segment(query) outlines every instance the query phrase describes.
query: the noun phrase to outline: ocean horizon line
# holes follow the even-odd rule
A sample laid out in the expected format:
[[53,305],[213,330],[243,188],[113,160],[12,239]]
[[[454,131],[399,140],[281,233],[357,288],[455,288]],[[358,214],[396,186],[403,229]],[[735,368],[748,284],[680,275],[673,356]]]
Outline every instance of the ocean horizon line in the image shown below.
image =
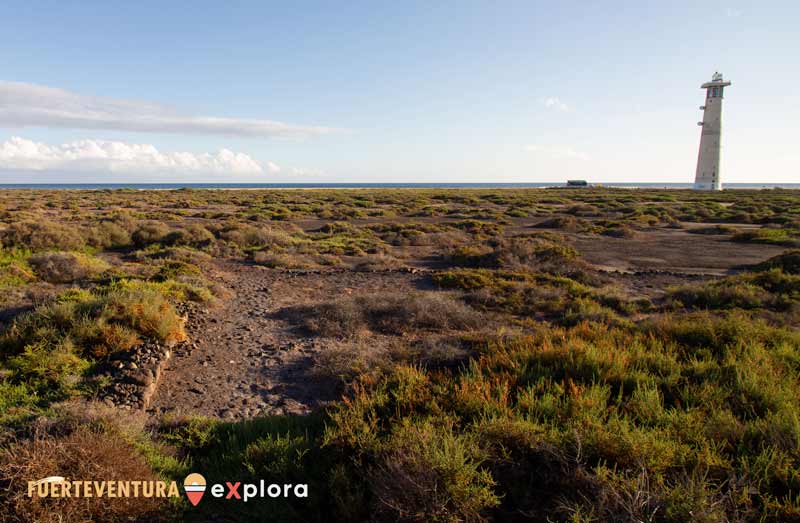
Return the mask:
[[[166,182],[72,183],[68,182],[48,183],[0,183],[0,189],[42,189],[65,190],[117,190],[128,189],[137,190],[224,189],[384,189],[461,188],[479,188],[483,189],[500,188],[552,188],[567,187],[566,182],[422,182],[418,183],[348,182],[330,182],[324,183],[302,182],[253,183],[179,182]],[[606,187],[610,188],[675,189],[691,189],[694,183],[664,182],[589,182],[589,187],[594,188]],[[723,184],[723,188],[734,189],[800,189],[800,183],[733,183]]]

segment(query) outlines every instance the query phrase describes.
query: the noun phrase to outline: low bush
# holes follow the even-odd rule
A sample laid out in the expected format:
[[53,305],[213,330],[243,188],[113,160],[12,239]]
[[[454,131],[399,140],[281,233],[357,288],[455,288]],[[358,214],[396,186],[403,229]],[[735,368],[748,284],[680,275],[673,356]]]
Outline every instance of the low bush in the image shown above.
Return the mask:
[[71,480],[125,480],[156,481],[162,479],[154,474],[146,462],[124,436],[112,430],[104,430],[97,425],[92,427],[84,425],[65,433],[40,434],[30,439],[14,442],[0,449],[0,520],[10,523],[27,523],[35,521],[102,521],[106,522],[155,521],[167,521],[162,499],[151,497],[72,497],[40,498],[27,496],[28,482],[59,475]]
[[764,307],[772,298],[771,294],[758,286],[737,281],[726,280],[722,282],[710,284],[685,286],[669,291],[669,298],[675,301],[676,305],[690,308],[713,309],[738,308],[754,309]]
[[637,236],[636,230],[629,226],[624,224],[622,224],[615,226],[609,226],[604,228],[601,232],[602,235],[608,236],[616,238],[633,238]]
[[141,224],[137,228],[133,233],[131,237],[135,245],[140,248],[153,244],[159,244],[165,239],[170,232],[170,228],[165,223],[158,221],[152,220]]
[[68,283],[78,280],[94,278],[111,268],[108,264],[99,258],[76,252],[47,252],[34,255],[29,258],[28,262],[37,276],[41,279],[53,283]]
[[57,397],[71,392],[72,386],[78,383],[81,373],[88,368],[90,360],[104,358],[115,352],[128,350],[137,344],[141,338],[151,338],[170,344],[186,340],[184,322],[161,293],[151,289],[140,288],[135,290],[111,290],[99,293],[86,291],[69,291],[54,302],[39,306],[34,310],[19,317],[0,337],[0,355],[12,371],[11,379],[16,382],[25,381],[37,385],[43,393]]
[[263,251],[258,251],[252,254],[254,263],[268,267],[273,268],[301,269],[310,267],[313,264],[302,255],[290,253],[274,253]]
[[726,225],[722,225],[718,224],[713,226],[707,227],[696,227],[688,229],[687,232],[692,234],[707,235],[722,235],[733,234],[737,233],[738,229]]
[[473,246],[462,246],[450,253],[449,260],[453,265],[462,267],[495,268],[517,271],[522,270],[536,270],[564,274],[577,270],[581,265],[577,259],[578,252],[563,241],[535,236],[522,236],[495,240],[483,245]]
[[381,254],[368,255],[353,264],[353,270],[359,272],[377,272],[397,270],[403,268],[404,264],[398,259],[386,254],[380,253]]
[[800,246],[800,237],[797,232],[790,229],[782,228],[763,227],[758,229],[744,231],[734,234],[731,240],[735,242],[750,243],[760,243],[794,247]]
[[193,277],[200,276],[202,272],[201,268],[197,265],[187,262],[169,260],[159,266],[158,271],[153,278],[156,281],[163,282],[176,279],[187,276]]
[[16,248],[6,249],[0,248],[0,290],[8,288],[20,287],[37,279],[36,276],[28,262],[30,255],[28,251]]
[[360,488],[358,476],[354,476],[345,459],[320,445],[324,424],[320,415],[313,414],[308,416],[266,416],[235,423],[224,423],[216,419],[193,417],[167,420],[158,427],[159,438],[186,452],[178,470],[171,471],[175,480],[181,481],[189,471],[201,471],[206,478],[234,478],[238,481],[257,483],[262,479],[268,482],[297,484],[304,483],[308,485],[308,498],[279,498],[243,503],[208,496],[196,507],[186,513],[195,521],[212,521],[224,514],[224,519],[232,521],[279,521],[283,522],[366,521],[368,514],[363,492]]
[[161,260],[166,259],[202,267],[213,259],[208,253],[184,246],[181,247],[169,247],[152,251],[139,251],[133,254],[135,258],[145,260],[150,259]]
[[159,282],[158,278],[149,281],[133,279],[122,279],[113,281],[110,285],[110,289],[117,292],[143,293],[156,293],[168,299],[179,302],[196,302],[200,303],[211,302],[215,297],[227,295],[227,290],[219,285],[210,282],[201,276],[197,275],[179,275],[174,279],[165,279]]
[[[786,311],[800,301],[800,275],[786,274],[779,268],[767,270],[767,264],[762,271],[731,276],[718,280],[701,284],[687,285],[672,289],[667,294],[668,306],[673,309],[679,308],[698,309],[756,309],[780,311]],[[779,260],[775,265],[781,265]]]
[[775,269],[779,269],[788,274],[796,275],[800,275],[800,250],[792,250],[784,252],[783,254],[771,258],[755,266],[754,269],[760,271]]
[[[344,451],[360,464],[377,463],[378,476],[371,475],[370,487],[389,518],[407,517],[412,506],[420,519],[502,519],[517,514],[556,521],[576,521],[576,514],[590,515],[599,521],[662,516],[664,521],[721,520],[748,513],[747,520],[789,521],[797,512],[797,502],[785,493],[797,488],[797,455],[800,426],[785,420],[796,418],[800,386],[784,355],[792,338],[743,317],[736,316],[703,323],[708,341],[681,352],[682,336],[582,322],[569,329],[540,328],[532,337],[514,337],[488,344],[468,367],[449,373],[400,366],[378,381],[369,380],[355,387],[354,396],[335,408],[325,434],[327,445]],[[440,461],[415,455],[406,442],[411,440],[424,457],[436,452],[442,459],[457,448],[459,459],[444,469],[456,471],[466,497],[439,499],[457,487],[438,474]],[[697,325],[698,317],[665,319],[664,326]],[[710,347],[730,347],[726,353],[704,351]],[[479,495],[486,486],[497,498]],[[780,466],[770,456],[787,456]],[[771,423],[782,426],[776,438]],[[436,511],[449,506],[449,516]],[[754,465],[763,458],[772,465]],[[389,469],[398,481],[389,483]]]
[[534,228],[547,229],[557,229],[569,232],[588,232],[592,230],[591,223],[586,220],[569,215],[565,216],[558,216],[544,220],[535,225]]
[[479,309],[497,311],[529,318],[552,321],[565,325],[573,325],[585,319],[616,325],[627,325],[624,316],[630,316],[649,306],[649,302],[637,303],[618,295],[596,290],[568,277],[539,272],[505,271],[481,269],[463,269],[435,274],[433,278],[435,283],[445,288],[455,288],[469,291],[463,296],[466,302]]
[[52,249],[59,250],[75,250],[84,247],[85,242],[79,231],[75,226],[44,220],[26,221],[12,223],[8,228],[0,230],[0,242],[7,247],[18,247],[36,251]]
[[373,342],[358,340],[350,342],[328,343],[325,349],[318,356],[314,364],[314,375],[326,379],[333,379],[348,383],[357,377],[370,375],[376,376],[388,371],[391,367],[391,361],[387,349]]
[[469,307],[444,295],[429,293],[418,293],[409,295],[379,294],[342,298],[338,300],[296,310],[292,312],[304,318],[303,323],[308,330],[319,335],[332,337],[353,336],[365,330],[397,335],[422,330],[474,329],[480,326],[482,321],[481,315]]
[[243,249],[252,249],[257,248],[262,249],[270,247],[286,247],[294,244],[295,240],[290,234],[283,230],[264,226],[254,226],[249,224],[231,223],[226,225],[217,233],[219,238],[235,245]]
[[484,515],[488,509],[499,504],[500,500],[494,490],[495,483],[490,472],[481,466],[486,459],[486,454],[472,435],[455,433],[452,428],[430,422],[423,425],[400,427],[387,444],[388,449],[379,456],[377,465],[370,470],[368,478],[375,501],[377,516],[382,519],[400,521],[476,522],[485,520]]
[[532,237],[516,237],[495,242],[493,256],[496,267],[511,270],[526,269],[547,270],[551,272],[568,272],[578,256],[578,252],[564,242],[550,240],[534,236]]
[[130,232],[117,223],[112,221],[103,221],[98,225],[90,228],[87,234],[87,243],[93,247],[118,249],[130,246],[132,242]]
[[182,228],[172,231],[163,237],[163,242],[168,245],[179,246],[187,246],[199,248],[208,248],[214,243],[216,239],[213,233],[201,224],[191,223]]
[[482,239],[497,237],[503,234],[503,225],[496,220],[494,221],[487,221],[472,219],[469,220],[464,220],[451,223],[450,226],[460,230],[477,238]]

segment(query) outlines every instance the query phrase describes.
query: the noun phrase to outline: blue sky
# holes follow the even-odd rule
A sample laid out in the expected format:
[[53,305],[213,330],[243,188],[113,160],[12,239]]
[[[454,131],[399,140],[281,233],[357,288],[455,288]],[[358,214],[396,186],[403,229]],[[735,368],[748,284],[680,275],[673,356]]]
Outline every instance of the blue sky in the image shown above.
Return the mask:
[[703,93],[698,86],[719,69],[734,84],[725,92],[723,180],[730,182],[797,182],[800,178],[798,66],[800,5],[795,2],[730,3],[726,2],[457,2],[229,2],[4,2],[0,7],[0,50],[0,182],[63,181],[424,182],[532,182],[584,178],[593,181],[691,182],[694,176]]

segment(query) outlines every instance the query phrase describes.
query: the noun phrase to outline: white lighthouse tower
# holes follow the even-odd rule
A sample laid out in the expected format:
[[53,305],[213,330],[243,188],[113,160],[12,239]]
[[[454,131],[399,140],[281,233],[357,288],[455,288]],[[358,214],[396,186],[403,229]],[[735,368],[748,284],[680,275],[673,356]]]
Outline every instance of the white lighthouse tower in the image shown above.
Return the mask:
[[699,108],[703,110],[703,121],[698,123],[702,128],[694,188],[696,190],[721,190],[720,165],[722,105],[724,88],[732,84],[728,81],[724,81],[721,73],[715,72],[711,81],[702,84],[701,88],[706,90],[706,97],[705,104]]

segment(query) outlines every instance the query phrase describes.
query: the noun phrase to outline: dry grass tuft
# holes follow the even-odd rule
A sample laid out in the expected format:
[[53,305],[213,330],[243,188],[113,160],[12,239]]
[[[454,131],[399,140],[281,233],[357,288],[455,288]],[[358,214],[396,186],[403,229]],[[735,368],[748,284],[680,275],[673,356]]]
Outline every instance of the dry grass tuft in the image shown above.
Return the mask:
[[99,259],[81,253],[67,252],[47,252],[32,256],[28,262],[38,277],[45,281],[53,283],[66,283],[98,276],[110,267],[107,263]]
[[155,498],[114,498],[102,497],[80,498],[40,498],[27,496],[27,482],[55,475],[63,476],[68,480],[135,480],[154,481],[159,479],[150,469],[143,459],[124,437],[115,432],[93,429],[88,426],[80,426],[66,434],[37,434],[33,438],[12,443],[0,450],[0,520],[11,523],[86,521],[125,522],[163,521],[163,507],[167,501]]
[[472,308],[445,295],[432,293],[414,293],[409,295],[379,294],[345,298],[295,310],[304,320],[305,327],[315,334],[331,337],[342,337],[353,336],[367,330],[387,334],[397,335],[422,330],[433,330],[474,329],[480,327],[484,317]]
[[405,266],[401,261],[394,257],[383,253],[363,256],[360,260],[353,265],[353,270],[359,272],[379,272],[397,270],[402,268]]
[[81,249],[85,243],[79,231],[74,227],[46,220],[38,220],[36,221],[24,221],[13,223],[5,230],[0,230],[0,242],[7,247],[22,247],[36,251],[49,249],[68,250]]
[[301,269],[313,266],[304,256],[296,254],[284,253],[272,253],[264,251],[259,251],[254,253],[253,258],[254,263],[267,267],[272,268]]

